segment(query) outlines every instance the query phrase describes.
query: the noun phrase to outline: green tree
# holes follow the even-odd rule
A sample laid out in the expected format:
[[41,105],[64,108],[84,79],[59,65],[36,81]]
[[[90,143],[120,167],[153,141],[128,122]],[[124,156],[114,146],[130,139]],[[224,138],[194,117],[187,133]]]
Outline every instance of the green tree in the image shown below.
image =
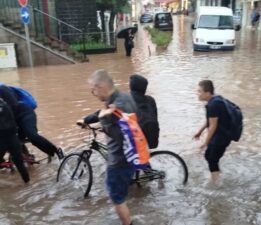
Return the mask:
[[104,13],[107,9],[108,10],[111,12],[111,15],[109,23],[109,27],[110,31],[113,31],[113,23],[116,15],[120,12],[126,12],[126,8],[128,8],[129,2],[128,4],[128,0],[96,0],[97,8],[101,13],[102,29],[104,32],[105,30],[105,26],[104,17],[105,19]]

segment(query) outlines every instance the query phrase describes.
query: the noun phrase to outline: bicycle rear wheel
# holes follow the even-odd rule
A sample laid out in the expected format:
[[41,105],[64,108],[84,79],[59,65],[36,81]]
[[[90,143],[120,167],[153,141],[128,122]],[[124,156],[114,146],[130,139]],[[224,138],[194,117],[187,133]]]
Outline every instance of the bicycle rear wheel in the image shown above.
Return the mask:
[[172,192],[178,189],[183,187],[187,182],[188,178],[188,170],[185,162],[180,156],[175,153],[168,151],[156,151],[151,153],[150,165],[150,169],[143,171],[139,172],[139,181],[145,180],[149,178],[149,185],[152,192],[154,191],[158,192],[160,190],[164,191],[165,193]]
[[60,166],[58,170],[57,177],[57,182],[60,182],[63,186],[68,187],[77,188],[81,189],[84,193],[84,197],[87,197],[91,189],[92,184],[93,180],[93,174],[91,166],[89,162],[90,161],[83,158],[81,153],[72,153],[65,157]]

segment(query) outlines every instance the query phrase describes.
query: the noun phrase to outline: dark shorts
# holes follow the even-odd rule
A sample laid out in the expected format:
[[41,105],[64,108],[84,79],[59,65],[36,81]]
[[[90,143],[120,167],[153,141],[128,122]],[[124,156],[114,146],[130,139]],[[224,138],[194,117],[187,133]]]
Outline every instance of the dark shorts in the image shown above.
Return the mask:
[[107,173],[106,184],[109,195],[111,199],[114,204],[122,204],[126,199],[128,195],[128,189],[132,178],[133,178],[135,171],[135,169],[131,167],[108,167],[107,169]]
[[214,145],[210,144],[207,149],[205,153],[205,158],[207,161],[209,166],[209,170],[212,172],[220,171],[219,166],[219,161],[222,156],[223,156],[226,149],[229,144],[225,145]]

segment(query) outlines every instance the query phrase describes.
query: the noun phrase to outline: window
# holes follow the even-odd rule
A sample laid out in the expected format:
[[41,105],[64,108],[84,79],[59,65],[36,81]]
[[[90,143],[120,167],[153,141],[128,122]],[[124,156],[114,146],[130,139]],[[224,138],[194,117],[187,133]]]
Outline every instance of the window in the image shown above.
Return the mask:
[[0,47],[0,57],[6,57],[8,55],[7,48],[3,47]]
[[163,22],[171,20],[171,15],[168,13],[160,13],[156,15],[156,19],[161,22]]
[[199,28],[216,29],[234,29],[233,24],[233,18],[232,16],[228,16],[210,15],[202,15],[199,20],[198,27]]

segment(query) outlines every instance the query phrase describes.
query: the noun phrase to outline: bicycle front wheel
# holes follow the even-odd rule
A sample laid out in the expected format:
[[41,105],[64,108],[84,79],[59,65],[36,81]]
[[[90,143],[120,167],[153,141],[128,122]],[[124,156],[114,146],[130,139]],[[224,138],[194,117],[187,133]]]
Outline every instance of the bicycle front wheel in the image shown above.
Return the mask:
[[151,153],[150,168],[148,172],[144,171],[142,172],[144,177],[150,177],[149,185],[152,191],[157,191],[162,190],[167,193],[172,192],[178,189],[183,187],[187,182],[188,178],[188,170],[185,162],[180,156],[175,153],[168,151],[156,151]]
[[87,197],[91,189],[92,184],[93,180],[93,174],[91,166],[88,160],[83,159],[82,154],[80,153],[72,153],[65,157],[60,166],[58,170],[57,177],[57,182],[60,182],[65,188],[70,187],[80,189],[84,192],[84,197]]

